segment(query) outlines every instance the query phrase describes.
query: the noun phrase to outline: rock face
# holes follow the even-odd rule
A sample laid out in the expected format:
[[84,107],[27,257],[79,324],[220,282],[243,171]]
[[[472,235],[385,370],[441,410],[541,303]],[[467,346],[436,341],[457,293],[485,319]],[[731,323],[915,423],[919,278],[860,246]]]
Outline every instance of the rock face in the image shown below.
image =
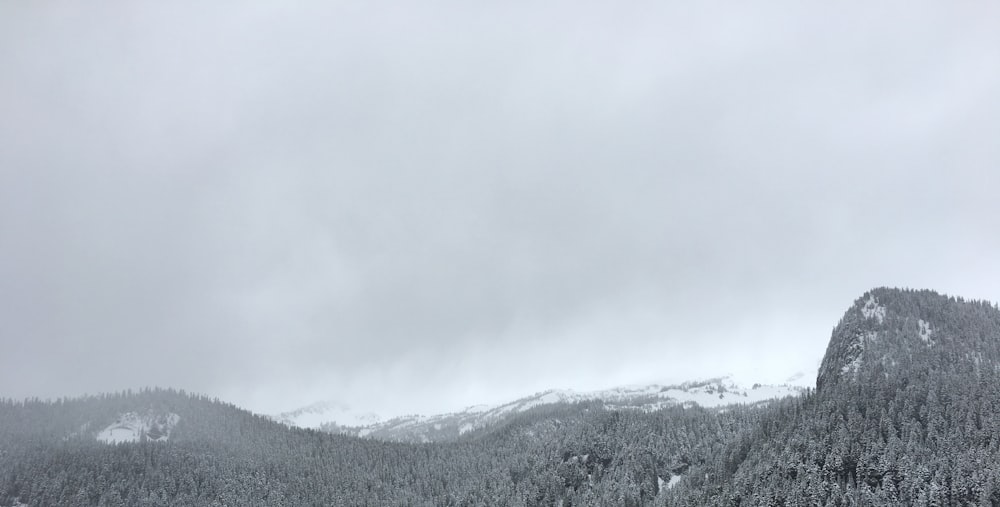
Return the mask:
[[846,381],[866,382],[916,370],[952,374],[964,372],[974,373],[984,368],[996,368],[1000,361],[1000,311],[994,304],[941,295],[933,291],[879,288],[867,292],[853,304],[835,328],[818,374],[817,388],[819,392]]

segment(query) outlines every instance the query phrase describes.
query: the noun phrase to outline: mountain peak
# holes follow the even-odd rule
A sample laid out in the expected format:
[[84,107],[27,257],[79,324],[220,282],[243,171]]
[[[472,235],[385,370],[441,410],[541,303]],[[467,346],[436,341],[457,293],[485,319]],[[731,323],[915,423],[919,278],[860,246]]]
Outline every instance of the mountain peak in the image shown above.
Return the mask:
[[855,301],[835,328],[820,368],[817,380],[817,391],[850,378],[856,380],[876,374],[888,379],[896,370],[918,363],[937,368],[966,367],[979,368],[986,364],[993,365],[1000,364],[1000,344],[986,337],[995,336],[1000,324],[1000,313],[995,304],[946,296],[933,291],[881,287],[868,291]]

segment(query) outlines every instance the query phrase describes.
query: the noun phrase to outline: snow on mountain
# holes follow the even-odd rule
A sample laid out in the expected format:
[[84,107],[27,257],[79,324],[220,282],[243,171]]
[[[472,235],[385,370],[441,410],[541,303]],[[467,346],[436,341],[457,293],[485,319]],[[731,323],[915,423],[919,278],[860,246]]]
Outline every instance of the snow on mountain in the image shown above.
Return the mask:
[[[348,412],[339,413],[335,410],[314,410],[309,407],[275,417],[280,421],[295,426],[317,428],[327,431],[390,440],[424,442],[454,439],[469,432],[491,426],[517,414],[545,405],[599,400],[608,410],[635,410],[652,411],[676,405],[695,406],[714,408],[737,404],[754,404],[801,393],[805,388],[797,385],[741,385],[728,376],[703,381],[672,385],[658,384],[620,387],[601,391],[583,392],[568,390],[549,390],[497,406],[476,405],[458,412],[428,416],[422,415],[409,415],[382,421],[374,420],[358,423],[359,419]],[[296,424],[306,420],[310,425]]]
[[[855,301],[835,328],[817,376],[817,392],[842,382],[867,381],[876,376],[886,379],[898,375],[908,375],[912,364],[926,364],[957,369],[966,368],[976,371],[982,368],[1000,369],[1000,350],[988,330],[995,308],[992,303],[964,300],[925,290],[915,290],[880,287],[870,291]],[[983,323],[984,328],[971,330],[966,327],[970,322]]]
[[933,332],[930,323],[922,319],[918,319],[919,334],[921,339],[929,347],[933,346],[935,342],[932,338]]
[[294,427],[318,429],[325,425],[333,424],[338,426],[353,427],[361,427],[373,425],[381,422],[381,418],[376,414],[372,413],[355,411],[345,404],[329,401],[323,401],[291,411],[282,413],[272,417],[275,421]]
[[864,317],[866,319],[876,318],[881,325],[886,317],[886,309],[884,305],[879,304],[879,301],[874,294],[869,294],[869,298],[865,303],[861,310]]
[[675,485],[679,483],[682,477],[681,475],[672,474],[668,480],[665,480],[661,477],[657,476],[658,488],[660,490],[667,490],[672,489]]
[[143,439],[151,441],[165,441],[169,439],[170,434],[180,418],[176,413],[161,414],[128,412],[118,416],[116,421],[97,433],[96,440],[111,444],[127,442],[138,442]]

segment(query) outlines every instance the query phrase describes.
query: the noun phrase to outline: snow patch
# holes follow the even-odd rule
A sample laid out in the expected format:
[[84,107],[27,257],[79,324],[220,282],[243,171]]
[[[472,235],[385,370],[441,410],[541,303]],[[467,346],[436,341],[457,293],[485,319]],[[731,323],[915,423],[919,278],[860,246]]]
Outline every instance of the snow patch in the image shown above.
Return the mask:
[[672,475],[670,479],[667,483],[667,488],[669,489],[673,487],[680,482],[681,478],[681,475]]
[[658,488],[660,491],[672,489],[675,486],[680,482],[682,475],[677,475],[671,474],[670,479],[666,480],[658,476],[657,479],[658,484]]
[[519,412],[524,412],[537,406],[562,402],[567,402],[575,398],[575,393],[568,391],[549,391],[522,403],[515,402],[511,408],[515,408]]
[[129,412],[120,415],[116,421],[96,434],[96,440],[111,444],[130,442],[138,442],[144,438],[148,441],[165,441],[169,439],[170,434],[180,418],[177,414],[171,413],[155,415],[151,412],[144,415],[133,412]]
[[668,400],[675,404],[681,404],[687,406],[693,404],[705,408],[714,408],[737,404],[754,404],[768,400],[781,398],[798,394],[802,391],[800,387],[788,385],[764,385],[756,384],[749,388],[736,384],[726,377],[715,381],[702,384],[690,384],[672,388],[661,389],[657,394],[659,398]]
[[936,342],[932,339],[933,331],[929,322],[919,319],[918,323],[920,338],[926,343],[928,347],[932,346]]
[[325,425],[333,425],[345,427],[357,427],[373,425],[381,422],[381,418],[376,414],[368,412],[361,412],[353,410],[348,405],[330,401],[323,401],[272,417],[272,419],[289,426],[302,428],[319,429]]
[[883,306],[878,304],[878,300],[873,295],[869,295],[869,299],[865,303],[861,310],[864,317],[866,319],[876,318],[880,324],[882,324],[886,315],[886,308]]

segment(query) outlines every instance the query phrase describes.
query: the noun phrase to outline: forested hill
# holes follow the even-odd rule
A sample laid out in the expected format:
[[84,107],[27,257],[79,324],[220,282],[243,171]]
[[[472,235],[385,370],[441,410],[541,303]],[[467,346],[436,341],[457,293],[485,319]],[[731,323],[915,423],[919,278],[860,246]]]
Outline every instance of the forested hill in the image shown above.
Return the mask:
[[[657,413],[607,411],[599,403],[554,404],[529,409],[488,432],[473,432],[460,442],[421,444],[391,443],[288,427],[220,402],[166,389],[54,402],[0,402],[0,505],[60,506],[111,505],[163,506],[442,505],[552,505],[561,500],[570,505],[592,505],[622,502],[635,505],[650,504],[671,480],[707,465],[706,458],[720,452],[738,429],[763,414],[759,409],[734,407],[722,426],[715,411],[677,406]],[[105,438],[117,430],[137,438],[116,441]]]
[[473,431],[457,442],[420,444],[389,443],[291,428],[218,401],[164,389],[52,402],[0,402],[0,505],[233,505],[728,505],[1000,505],[1000,310],[993,304],[943,296],[927,291],[876,289],[860,297],[836,326],[819,373],[818,389],[797,397],[755,406],[734,406],[719,411],[679,405],[652,412],[636,410],[616,411],[596,402],[562,403],[532,408],[488,431]]
[[817,384],[820,391],[824,386],[844,381],[869,381],[901,375],[906,377],[921,371],[937,375],[956,375],[974,378],[984,369],[998,370],[1000,365],[1000,312],[993,303],[944,296],[928,290],[917,291],[881,288],[870,291],[855,302],[835,328],[819,372]]
[[935,292],[879,288],[864,295],[849,309],[834,330],[819,373],[815,393],[771,411],[764,422],[741,436],[730,448],[732,458],[715,471],[720,477],[712,487],[685,491],[684,498],[697,504],[728,505],[1000,505],[1000,311],[995,304],[940,295]]
[[251,447],[267,434],[285,430],[280,424],[221,401],[170,389],[146,389],[142,390],[52,401],[30,400],[19,401],[7,400],[0,401],[0,444],[4,450],[31,445],[46,447],[58,443],[67,445],[96,442],[102,444],[132,442],[191,443],[214,442],[234,448]]

